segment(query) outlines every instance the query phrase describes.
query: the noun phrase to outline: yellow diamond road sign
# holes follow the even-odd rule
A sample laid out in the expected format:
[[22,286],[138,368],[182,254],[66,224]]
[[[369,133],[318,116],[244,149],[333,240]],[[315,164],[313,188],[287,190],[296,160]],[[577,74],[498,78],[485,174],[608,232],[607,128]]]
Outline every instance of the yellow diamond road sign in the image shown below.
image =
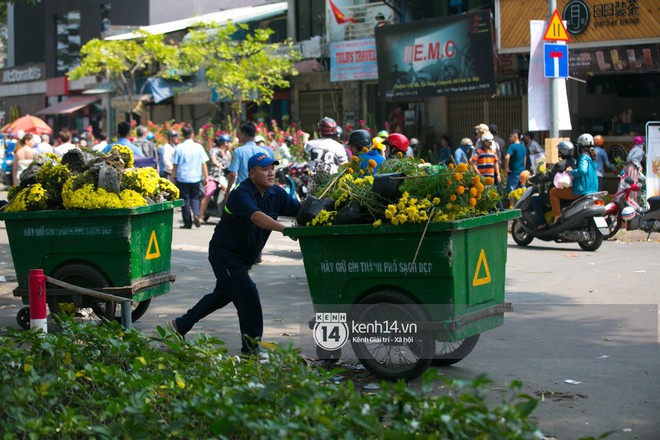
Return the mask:
[[570,38],[561,18],[556,8],[543,36],[543,41],[560,41],[569,42]]

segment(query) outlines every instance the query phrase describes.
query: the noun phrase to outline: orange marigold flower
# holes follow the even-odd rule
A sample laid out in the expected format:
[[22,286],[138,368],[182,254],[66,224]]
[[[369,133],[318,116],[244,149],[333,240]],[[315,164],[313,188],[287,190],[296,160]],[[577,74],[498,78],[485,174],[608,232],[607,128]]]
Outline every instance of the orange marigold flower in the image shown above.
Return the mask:
[[366,153],[370,150],[366,147],[363,147],[362,150],[363,153]]
[[454,169],[455,167],[454,163],[450,163],[449,166],[450,169]]
[[457,196],[456,198],[456,195],[452,194],[449,199],[451,200],[449,201],[453,201],[452,202],[456,200]]
[[372,168],[375,168],[377,166],[377,162],[373,159],[370,159],[368,162],[368,166]]
[[494,179],[491,177],[485,177],[484,182],[485,185],[493,185],[494,183]]
[[473,184],[476,185],[480,183],[480,179],[479,176],[474,176],[473,179]]
[[355,172],[354,171],[352,168],[348,168],[348,172],[351,173]]
[[477,189],[473,187],[474,188],[470,188],[469,193],[471,197],[475,197],[477,194]]
[[462,180],[463,176],[462,174],[458,173],[457,172],[454,176],[455,180],[458,181]]
[[477,202],[476,197],[475,199],[474,197],[469,199],[469,206],[475,206]]
[[364,170],[362,169],[360,169],[359,172],[362,176],[364,174]]
[[456,170],[461,173],[462,173],[466,172],[468,168],[467,164],[463,163],[462,163],[458,165],[457,164]]
[[462,185],[457,187],[456,192],[458,195],[462,195],[465,191],[465,189]]
[[447,179],[447,184],[450,185],[452,184],[452,180],[451,179]]

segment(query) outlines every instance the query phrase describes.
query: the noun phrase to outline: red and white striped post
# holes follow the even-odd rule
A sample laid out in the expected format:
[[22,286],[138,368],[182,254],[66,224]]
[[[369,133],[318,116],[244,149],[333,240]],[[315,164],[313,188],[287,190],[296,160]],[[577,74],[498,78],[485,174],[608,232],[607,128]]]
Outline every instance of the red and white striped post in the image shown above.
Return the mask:
[[41,329],[44,333],[48,333],[47,324],[46,295],[46,277],[42,269],[31,269],[29,276],[29,300],[30,322],[30,329]]

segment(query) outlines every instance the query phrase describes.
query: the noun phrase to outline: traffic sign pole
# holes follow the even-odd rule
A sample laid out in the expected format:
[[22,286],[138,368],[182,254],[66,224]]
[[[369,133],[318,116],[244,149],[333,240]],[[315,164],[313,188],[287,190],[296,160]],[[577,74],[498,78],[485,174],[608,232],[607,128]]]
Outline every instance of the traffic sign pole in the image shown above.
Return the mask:
[[[550,125],[550,138],[559,138],[559,130],[558,126],[559,120],[559,109],[558,84],[559,78],[550,78],[550,114],[551,118]],[[553,17],[557,7],[556,0],[549,0],[549,12]],[[555,62],[558,62],[558,58],[555,58]],[[558,66],[557,68],[556,73],[558,70]]]

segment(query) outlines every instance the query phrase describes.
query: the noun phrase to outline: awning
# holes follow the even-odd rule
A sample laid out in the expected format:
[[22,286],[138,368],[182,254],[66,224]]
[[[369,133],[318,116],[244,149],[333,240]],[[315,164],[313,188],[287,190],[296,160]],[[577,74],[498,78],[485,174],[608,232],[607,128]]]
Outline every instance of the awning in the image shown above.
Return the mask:
[[[217,23],[221,25],[225,24],[231,20],[235,23],[244,23],[266,19],[275,16],[286,13],[288,9],[287,2],[279,2],[270,4],[230,9],[222,11],[159,24],[139,27],[139,30],[157,35],[170,33],[186,29],[197,23]],[[124,40],[137,38],[138,35],[134,32],[130,32],[107,37],[105,40]]]
[[36,112],[37,115],[47,115],[66,114],[70,114],[95,102],[101,98],[90,96],[85,97],[72,97],[65,101],[60,102]]

